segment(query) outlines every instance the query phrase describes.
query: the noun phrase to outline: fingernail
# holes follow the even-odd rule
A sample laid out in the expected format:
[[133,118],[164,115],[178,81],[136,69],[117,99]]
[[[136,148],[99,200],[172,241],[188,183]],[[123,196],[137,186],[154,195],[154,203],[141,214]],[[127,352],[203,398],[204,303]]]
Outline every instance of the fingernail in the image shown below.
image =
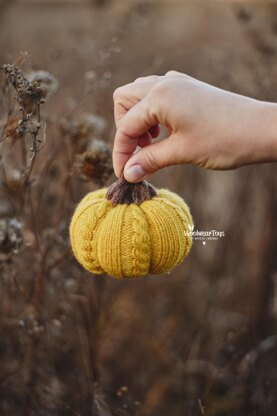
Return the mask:
[[145,172],[143,168],[138,164],[136,164],[126,169],[126,171],[124,171],[124,175],[127,181],[132,182],[137,182],[143,178],[145,174]]

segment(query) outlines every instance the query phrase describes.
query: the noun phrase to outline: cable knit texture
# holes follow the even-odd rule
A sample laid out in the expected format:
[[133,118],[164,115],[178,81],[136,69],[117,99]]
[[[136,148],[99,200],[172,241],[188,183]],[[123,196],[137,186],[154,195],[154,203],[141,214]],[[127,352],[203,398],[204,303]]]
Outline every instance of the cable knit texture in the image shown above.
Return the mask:
[[70,226],[70,235],[73,253],[78,261],[84,268],[93,273],[100,274],[105,273],[117,278],[140,277],[152,273],[158,274],[170,271],[175,266],[181,263],[191,248],[192,239],[189,233],[193,227],[193,221],[188,207],[181,197],[165,189],[156,190],[157,195],[139,204],[133,203],[121,203],[114,206],[111,201],[106,199],[107,188],[90,193],[84,197],[75,210]]

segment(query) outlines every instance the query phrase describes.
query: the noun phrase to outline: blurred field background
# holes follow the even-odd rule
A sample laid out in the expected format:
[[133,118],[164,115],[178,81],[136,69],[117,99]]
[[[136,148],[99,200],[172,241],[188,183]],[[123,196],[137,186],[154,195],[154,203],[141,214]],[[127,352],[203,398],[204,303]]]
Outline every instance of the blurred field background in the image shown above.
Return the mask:
[[189,166],[167,168],[150,179],[158,187],[167,187],[183,196],[191,208],[196,228],[200,230],[223,230],[226,236],[218,241],[195,242],[188,259],[169,275],[153,276],[138,280],[118,281],[105,276],[92,276],[81,268],[72,257],[68,236],[68,225],[75,205],[87,192],[114,181],[110,156],[114,134],[112,94],[115,88],[140,76],[164,73],[173,68],[223,88],[265,100],[277,101],[277,3],[271,2],[90,0],[1,0],[0,5],[0,65],[14,63],[30,76],[43,78],[49,93],[41,107],[40,152],[30,150],[30,134],[18,134],[19,107],[14,90],[1,72],[0,133],[0,415],[149,416],[275,416],[277,412],[277,196],[276,192],[277,168],[273,165],[259,165],[228,172],[212,172]]

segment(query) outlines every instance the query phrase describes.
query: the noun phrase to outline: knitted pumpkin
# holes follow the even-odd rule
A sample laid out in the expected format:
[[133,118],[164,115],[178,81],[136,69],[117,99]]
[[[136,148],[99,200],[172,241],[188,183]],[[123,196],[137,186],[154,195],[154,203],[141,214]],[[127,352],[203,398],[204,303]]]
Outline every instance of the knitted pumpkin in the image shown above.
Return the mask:
[[78,205],[73,216],[70,227],[70,235],[73,252],[77,260],[84,268],[93,273],[100,274],[105,273],[117,278],[138,277],[153,273],[158,274],[170,271],[173,267],[181,263],[191,248],[192,240],[189,231],[192,231],[193,224],[189,209],[185,202],[177,195],[165,189],[156,190],[148,183],[144,181],[137,184],[132,184],[121,178],[108,189],[101,189],[87,194]]

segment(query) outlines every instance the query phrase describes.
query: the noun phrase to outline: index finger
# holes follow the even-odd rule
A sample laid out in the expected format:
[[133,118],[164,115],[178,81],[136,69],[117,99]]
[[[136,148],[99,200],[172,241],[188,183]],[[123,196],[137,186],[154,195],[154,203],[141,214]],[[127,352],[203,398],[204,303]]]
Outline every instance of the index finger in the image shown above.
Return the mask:
[[149,94],[149,95],[142,100],[128,111],[118,124],[118,128],[116,133],[113,151],[113,163],[116,176],[120,176],[126,163],[134,152],[142,137],[149,135],[150,138],[149,130],[150,130],[159,123],[158,117],[157,117],[153,108],[153,104]]
[[114,104],[114,115],[116,126],[117,126],[119,121],[131,108],[142,100],[157,83],[161,77],[158,76],[148,76],[150,77],[140,78],[134,82],[123,86],[118,88],[114,92],[113,96]]

